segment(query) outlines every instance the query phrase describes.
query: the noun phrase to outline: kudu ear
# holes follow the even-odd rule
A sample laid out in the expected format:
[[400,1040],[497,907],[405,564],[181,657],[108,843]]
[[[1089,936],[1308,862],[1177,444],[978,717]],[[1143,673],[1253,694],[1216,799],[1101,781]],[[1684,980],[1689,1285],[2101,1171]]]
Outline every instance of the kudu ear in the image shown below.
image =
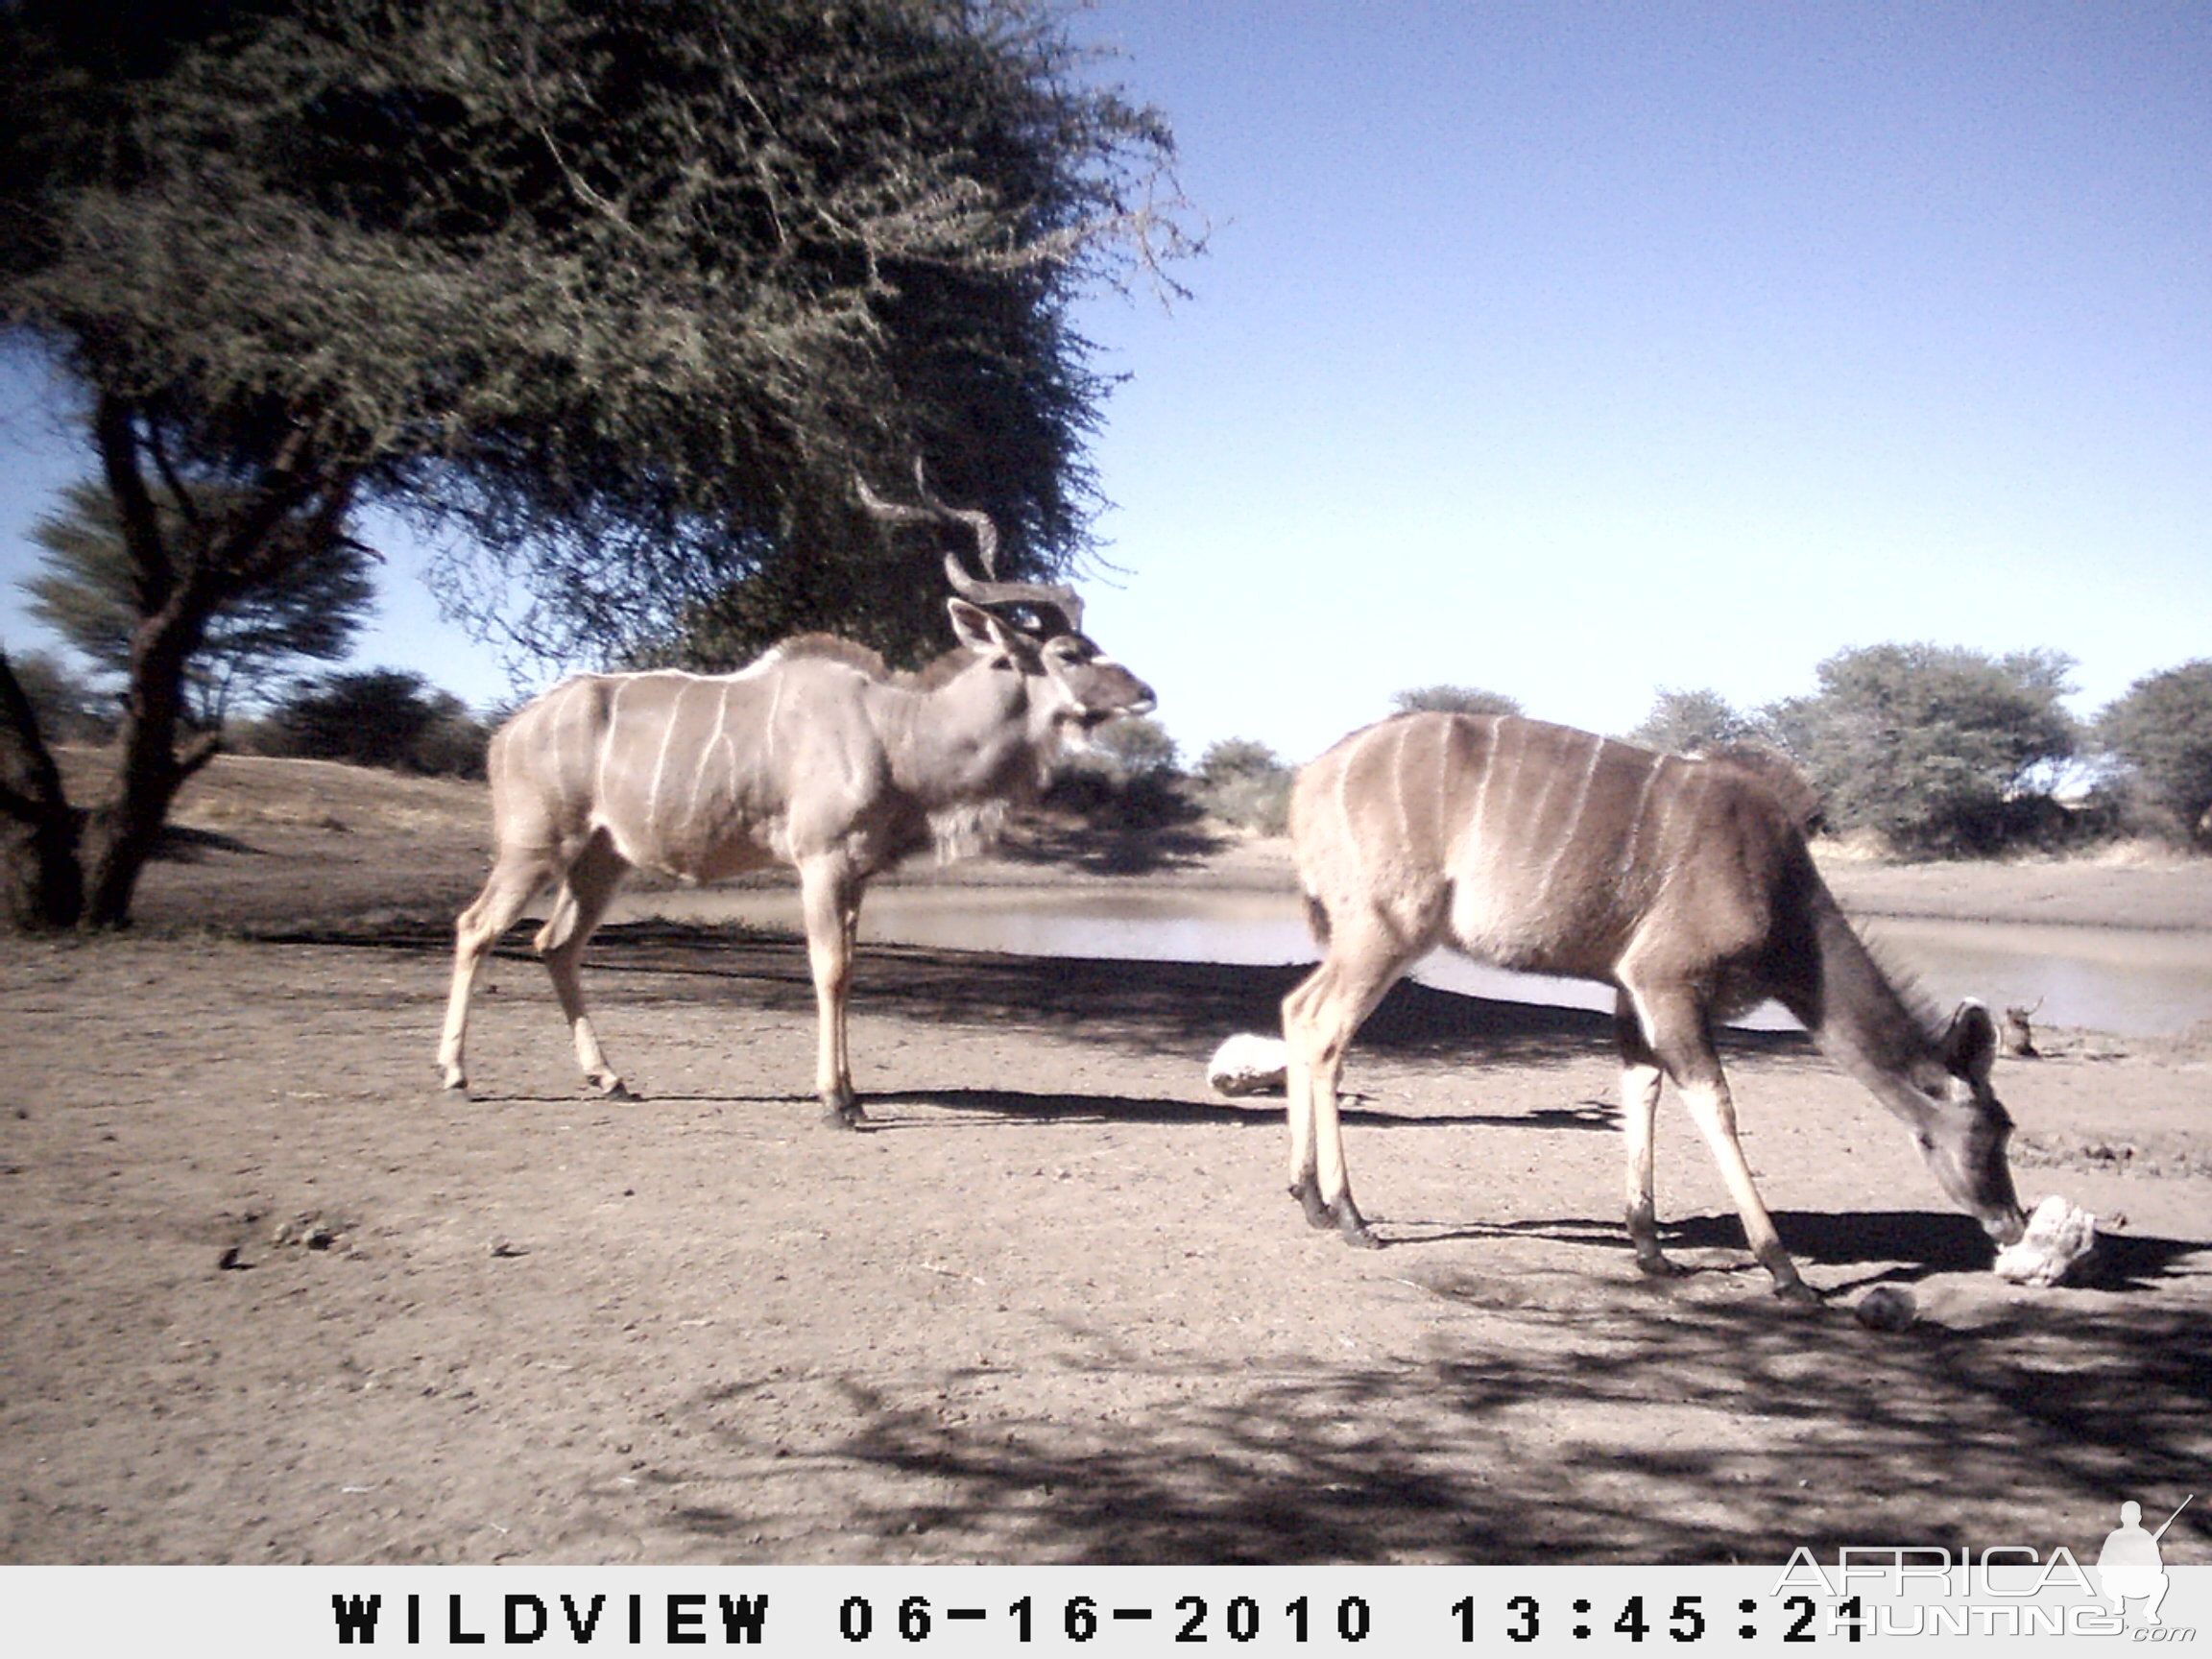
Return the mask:
[[1009,625],[990,612],[960,598],[948,599],[948,609],[956,637],[962,646],[979,656],[994,656],[1010,659],[1017,654],[1016,635]]
[[1997,1034],[1994,1022],[1985,1005],[1970,998],[1960,1002],[1940,1044],[1947,1070],[1972,1083],[1978,1090],[1987,1088],[1997,1046]]

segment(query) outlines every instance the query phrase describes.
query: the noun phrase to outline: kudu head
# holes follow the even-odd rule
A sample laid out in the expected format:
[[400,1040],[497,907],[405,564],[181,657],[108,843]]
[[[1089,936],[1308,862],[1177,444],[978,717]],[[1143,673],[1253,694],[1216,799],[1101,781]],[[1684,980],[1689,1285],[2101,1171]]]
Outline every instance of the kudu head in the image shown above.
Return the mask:
[[1915,1139],[1931,1170],[1943,1190],[2002,1244],[2013,1243],[2025,1233],[2025,1222],[2008,1166],[2008,1145],[2013,1122],[1992,1089],[1991,1074],[1998,1035],[1987,1008],[1970,998],[1960,1005],[1936,1046],[1941,1069],[1912,1075],[1910,1086],[1927,1107],[1916,1115]]
[[[998,529],[981,510],[951,508],[931,494],[918,463],[915,474],[922,506],[886,503],[856,479],[860,498],[871,515],[887,522],[959,523],[974,533],[984,581],[971,575],[953,550],[945,555],[945,571],[955,595],[947,603],[956,638],[967,659],[950,671],[959,678],[981,674],[1004,718],[1022,720],[1032,748],[1045,759],[1063,747],[1084,747],[1092,731],[1114,718],[1145,714],[1157,702],[1151,688],[1080,632],[1082,599],[1065,585],[997,581]],[[1034,620],[1023,625],[999,608],[1022,608]],[[948,669],[938,667],[925,679],[944,677]]]

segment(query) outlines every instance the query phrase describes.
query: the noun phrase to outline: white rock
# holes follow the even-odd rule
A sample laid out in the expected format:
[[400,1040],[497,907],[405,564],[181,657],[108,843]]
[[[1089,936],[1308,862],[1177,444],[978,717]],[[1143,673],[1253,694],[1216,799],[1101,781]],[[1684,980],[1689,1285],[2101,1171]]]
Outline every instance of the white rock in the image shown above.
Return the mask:
[[1224,1095],[1242,1096],[1284,1089],[1286,1065],[1286,1046],[1281,1039],[1241,1032],[1227,1039],[1216,1051],[1209,1065],[1209,1084]]
[[2096,1245],[2096,1216],[2054,1193],[2042,1199],[2032,1214],[2024,1238],[2000,1253],[1993,1267],[1998,1275],[2013,1283],[2052,1287],[2080,1275]]

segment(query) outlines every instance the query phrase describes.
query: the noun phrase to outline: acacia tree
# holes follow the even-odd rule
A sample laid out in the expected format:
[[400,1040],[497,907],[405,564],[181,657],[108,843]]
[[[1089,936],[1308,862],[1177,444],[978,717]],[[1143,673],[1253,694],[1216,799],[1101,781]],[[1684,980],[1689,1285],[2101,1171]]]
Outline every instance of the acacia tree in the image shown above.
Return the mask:
[[2099,715],[2099,737],[2127,768],[2128,786],[2160,828],[2204,849],[2212,849],[2212,659],[2203,659],[2143,677]]
[[1906,849],[1938,854],[1991,852],[2048,802],[2049,775],[2076,750],[2075,725],[2062,705],[2073,660],[2056,651],[2034,650],[1994,658],[1967,648],[1890,643],[1840,652],[1817,665],[1819,692],[1765,709],[1765,722],[1811,779],[1824,803],[1826,819],[1835,829],[1871,828]]
[[135,609],[114,786],[89,812],[81,848],[25,699],[0,685],[0,813],[34,875],[18,885],[17,920],[50,926],[84,920],[119,925],[174,792],[213,747],[178,740],[184,669],[219,606],[287,560],[286,523],[330,534],[363,504],[386,504],[448,549],[437,579],[456,611],[546,656],[607,655],[709,622],[726,649],[800,625],[857,627],[873,644],[907,644],[935,624],[940,591],[926,549],[889,549],[853,503],[854,474],[888,480],[925,454],[944,493],[986,507],[1010,533],[1006,575],[1056,575],[1082,552],[1092,495],[1081,450],[1104,388],[1068,317],[1075,294],[1185,252],[1161,119],[1095,83],[1046,0],[241,0],[151,10],[112,0],[0,3],[0,321],[37,339],[76,387],[132,560]]
[[[186,663],[186,717],[201,732],[219,731],[233,707],[265,701],[299,660],[335,661],[347,656],[374,597],[368,570],[374,554],[351,539],[289,520],[272,529],[272,540],[301,536],[301,545],[281,549],[265,583],[243,587],[208,615],[200,647]],[[32,599],[30,611],[102,672],[128,679],[132,638],[138,621],[136,571],[115,514],[113,497],[97,485],[81,481],[62,492],[62,508],[34,525],[32,536],[46,551],[46,568],[21,584]],[[171,543],[189,534],[189,519],[172,501],[164,502],[162,535]],[[196,498],[194,509],[204,516],[210,504]]]
[[485,750],[491,733],[457,698],[431,685],[423,675],[408,670],[387,668],[335,673],[299,683],[272,712],[269,725],[279,753],[430,774],[483,776]]
[[1522,711],[1520,701],[1505,694],[1481,688],[1446,685],[1435,685],[1398,691],[1392,698],[1393,710],[1398,713],[1433,711],[1486,715],[1519,715]]
[[1716,751],[1751,741],[1760,735],[1759,722],[1737,711],[1719,692],[1709,689],[1693,690],[1663,687],[1656,691],[1651,710],[1628,734],[1629,741],[1666,753],[1686,754]]
[[1286,829],[1288,797],[1297,771],[1265,743],[1255,739],[1234,737],[1214,741],[1201,755],[1194,772],[1196,795],[1204,810],[1228,823],[1264,834],[1280,834]]

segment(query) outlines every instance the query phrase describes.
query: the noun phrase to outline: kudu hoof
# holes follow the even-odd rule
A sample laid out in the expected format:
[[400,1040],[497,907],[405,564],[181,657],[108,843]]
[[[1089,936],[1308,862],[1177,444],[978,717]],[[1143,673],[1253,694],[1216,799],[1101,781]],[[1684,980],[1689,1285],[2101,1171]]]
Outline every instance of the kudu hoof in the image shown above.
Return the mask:
[[1293,1183],[1287,1191],[1299,1201],[1309,1224],[1316,1230],[1335,1230],[1347,1244],[1359,1248],[1380,1249],[1383,1242],[1371,1233],[1348,1194],[1334,1206],[1325,1204],[1319,1197],[1317,1184],[1306,1181]]
[[1773,1288],[1772,1294],[1790,1308],[1806,1310],[1821,1308],[1825,1303],[1820,1293],[1798,1279],[1777,1282]]
[[855,1130],[867,1121],[863,1108],[855,1101],[844,1103],[830,1103],[825,1107],[821,1120],[825,1127],[839,1130]]
[[1383,1241],[1372,1234],[1348,1191],[1339,1198],[1334,1212],[1333,1219],[1341,1238],[1348,1246],[1362,1249],[1382,1249]]
[[1655,1253],[1647,1256],[1639,1255],[1636,1260],[1638,1270],[1646,1276],[1656,1279],[1669,1280],[1688,1277],[1691,1271],[1665,1256]]

